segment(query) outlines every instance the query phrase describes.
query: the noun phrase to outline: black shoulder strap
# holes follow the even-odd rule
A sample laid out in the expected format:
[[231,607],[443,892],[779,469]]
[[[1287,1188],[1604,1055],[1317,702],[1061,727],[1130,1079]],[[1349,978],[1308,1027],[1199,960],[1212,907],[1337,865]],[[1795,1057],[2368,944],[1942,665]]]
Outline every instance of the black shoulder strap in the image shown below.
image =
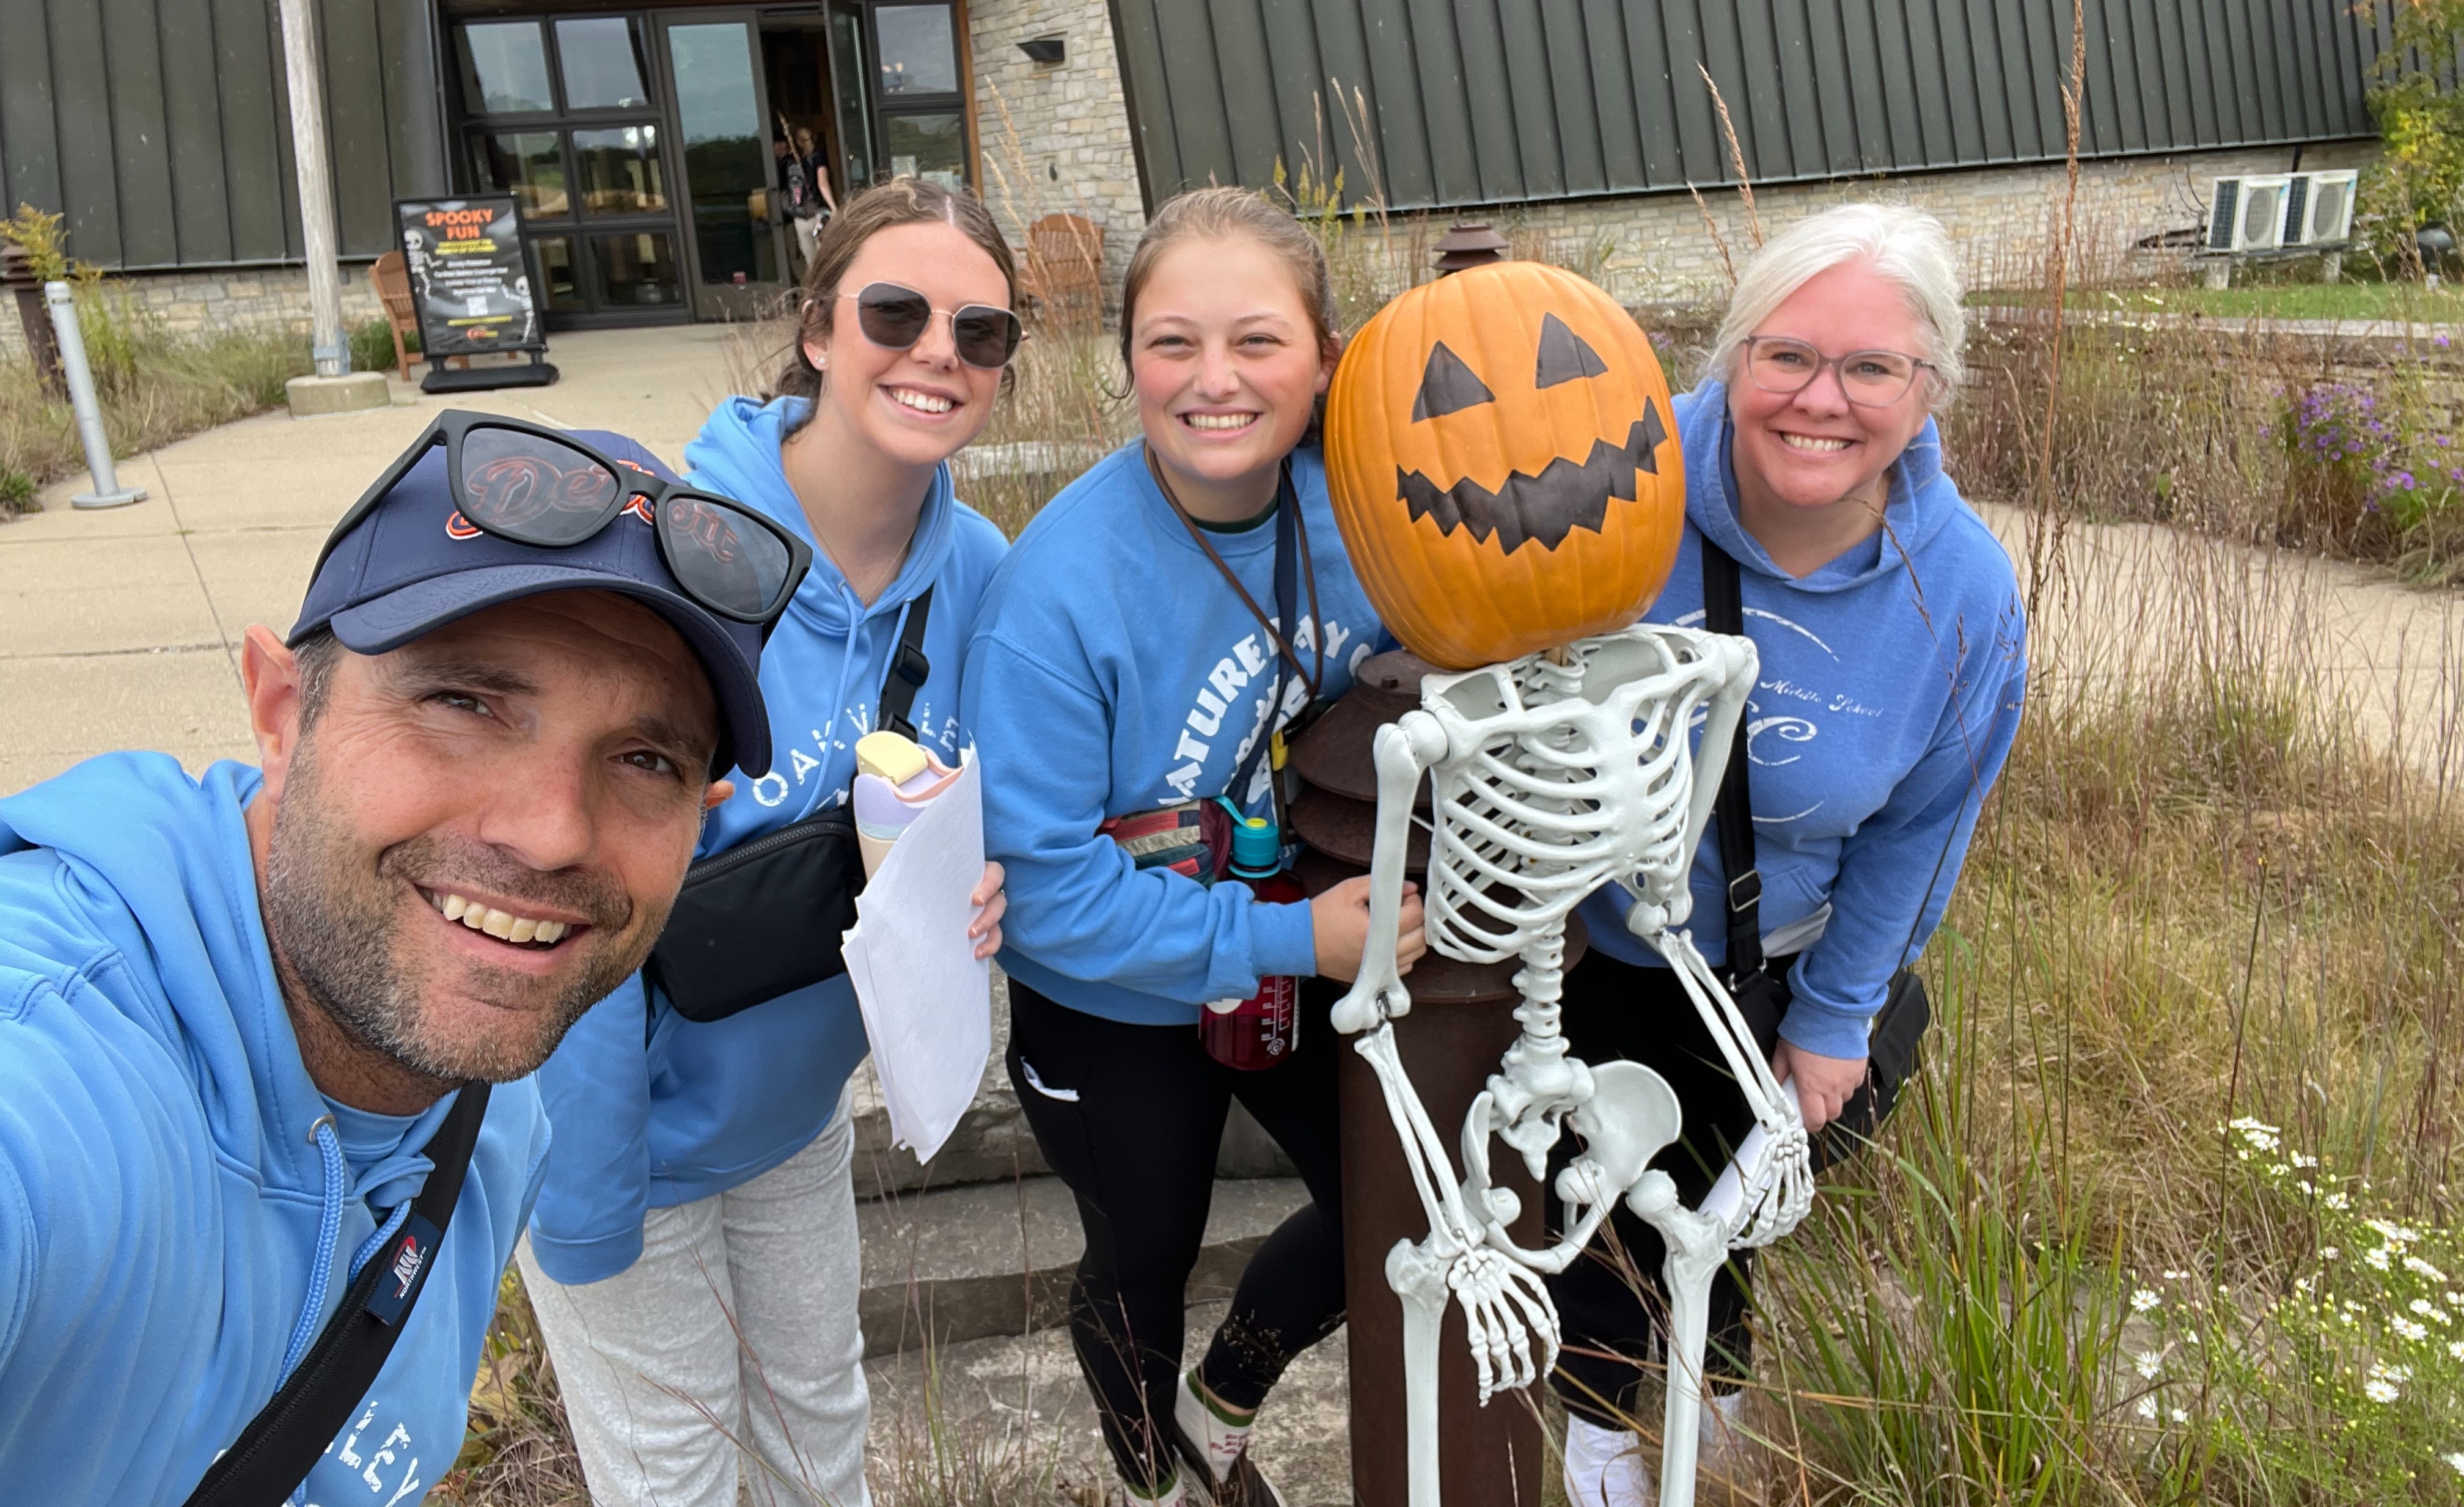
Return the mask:
[[433,1166],[401,1229],[363,1268],[306,1356],[187,1499],[186,1507],[264,1507],[287,1499],[348,1422],[380,1372],[420,1295],[458,1200],[490,1095],[488,1083],[466,1084],[426,1149]]
[[877,701],[876,728],[913,739],[916,732],[909,717],[914,697],[929,676],[931,666],[921,648],[929,619],[934,588],[930,585],[910,603],[903,632],[891,656],[890,668]]
[[[1713,812],[1724,873],[1727,876],[1727,971],[1733,982],[1761,971],[1764,962],[1758,919],[1761,890],[1752,828],[1747,729],[1741,724],[1732,742]],[[1738,637],[1745,635],[1740,567],[1733,558],[1706,537],[1700,537],[1706,630]]]

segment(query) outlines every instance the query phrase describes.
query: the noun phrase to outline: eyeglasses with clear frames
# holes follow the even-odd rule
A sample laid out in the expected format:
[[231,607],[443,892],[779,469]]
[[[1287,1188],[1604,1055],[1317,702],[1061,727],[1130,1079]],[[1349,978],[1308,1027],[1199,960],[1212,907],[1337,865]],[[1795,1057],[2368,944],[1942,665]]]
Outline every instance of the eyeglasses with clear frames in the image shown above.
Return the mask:
[[1851,403],[1869,408],[1887,408],[1899,402],[1912,387],[1920,370],[1935,370],[1933,364],[1904,354],[1886,350],[1853,351],[1836,358],[1824,357],[1813,344],[1790,337],[1746,337],[1747,374],[1759,390],[1792,396],[1812,385],[1826,367],[1837,367],[1843,393]]

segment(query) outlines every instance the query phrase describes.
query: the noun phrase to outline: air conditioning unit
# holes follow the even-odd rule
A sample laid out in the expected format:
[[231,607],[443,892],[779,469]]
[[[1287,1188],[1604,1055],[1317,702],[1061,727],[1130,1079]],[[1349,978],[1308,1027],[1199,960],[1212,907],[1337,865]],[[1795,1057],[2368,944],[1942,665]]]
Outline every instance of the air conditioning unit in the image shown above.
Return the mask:
[[2343,169],[2295,174],[2285,209],[2282,242],[2286,246],[2336,246],[2349,240],[2358,171]]
[[2285,212],[2295,175],[2278,174],[2215,178],[2205,249],[2211,253],[2244,253],[2277,249],[2284,243]]

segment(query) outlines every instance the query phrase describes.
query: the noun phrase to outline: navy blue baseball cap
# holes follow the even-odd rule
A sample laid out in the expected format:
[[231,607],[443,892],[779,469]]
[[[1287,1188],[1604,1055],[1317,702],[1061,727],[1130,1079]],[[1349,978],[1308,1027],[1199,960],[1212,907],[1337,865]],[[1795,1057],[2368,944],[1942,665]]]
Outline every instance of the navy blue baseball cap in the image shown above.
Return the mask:
[[[312,581],[289,641],[294,647],[319,629],[328,629],[346,649],[366,655],[383,654],[473,612],[518,599],[560,590],[597,589],[634,598],[655,610],[680,633],[706,672],[721,716],[713,777],[734,765],[756,777],[770,769],[772,737],[758,673],[767,625],[734,621],[712,611],[686,594],[664,560],[648,515],[638,504],[583,542],[556,549],[524,544],[479,530],[461,517],[449,484],[447,449],[439,444],[414,464],[373,508],[330,546]],[[673,483],[679,478],[646,447],[614,432],[581,431],[569,436],[617,461]]]

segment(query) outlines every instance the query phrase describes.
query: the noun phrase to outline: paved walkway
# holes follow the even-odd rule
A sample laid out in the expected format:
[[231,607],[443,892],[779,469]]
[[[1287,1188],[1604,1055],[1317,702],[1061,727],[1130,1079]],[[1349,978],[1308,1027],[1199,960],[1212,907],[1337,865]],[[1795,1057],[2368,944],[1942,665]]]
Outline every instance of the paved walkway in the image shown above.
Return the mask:
[[122,480],[148,490],[146,501],[112,511],[75,511],[67,499],[89,485],[83,472],[44,491],[45,512],[0,527],[0,792],[15,791],[98,752],[125,747],[162,748],[198,769],[217,758],[254,758],[239,694],[235,647],[252,622],[286,630],[295,619],[311,565],[335,520],[441,409],[482,409],[569,427],[609,428],[633,435],[672,464],[736,374],[758,363],[749,338],[723,325],[561,335],[551,355],[563,376],[555,387],[432,397],[395,381],[390,409],[297,421],[279,411],[221,427],[121,464]]

